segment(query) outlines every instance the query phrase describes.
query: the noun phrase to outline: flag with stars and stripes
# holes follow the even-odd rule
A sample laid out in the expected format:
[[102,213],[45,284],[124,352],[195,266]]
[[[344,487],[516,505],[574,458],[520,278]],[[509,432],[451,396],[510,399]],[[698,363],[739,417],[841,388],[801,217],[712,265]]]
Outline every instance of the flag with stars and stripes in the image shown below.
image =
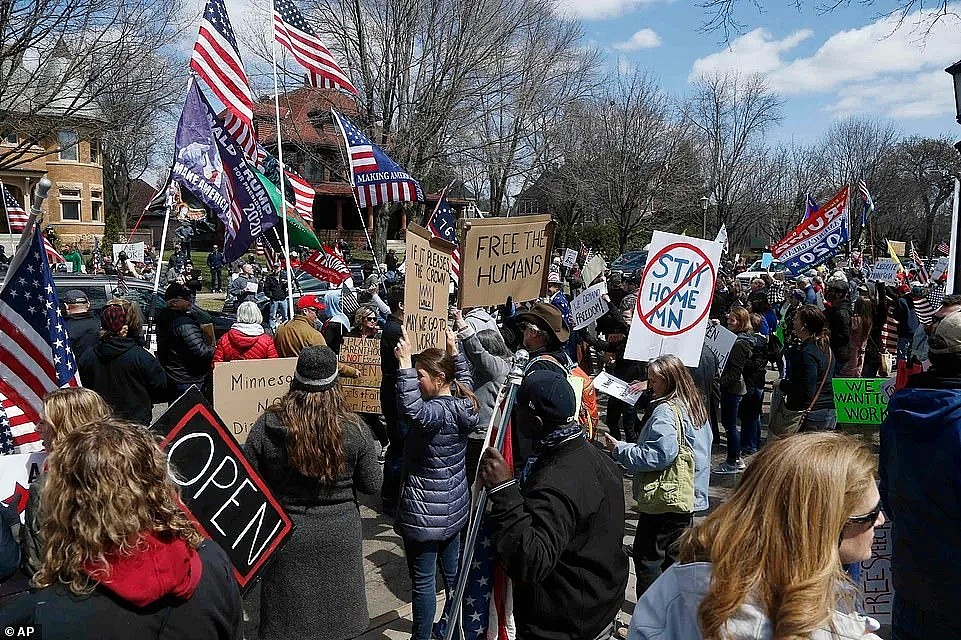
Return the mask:
[[917,251],[913,240],[910,242],[909,257],[916,266],[916,272],[919,284],[926,285],[930,280],[930,279],[923,261]]
[[316,196],[316,192],[313,186],[305,179],[292,170],[285,167],[285,174],[292,188],[294,195],[294,205],[304,222],[313,229],[313,204]]
[[940,242],[935,249],[944,256],[948,256],[950,252],[950,247],[948,243],[944,242]]
[[17,200],[13,196],[6,186],[0,183],[0,188],[2,188],[2,200],[9,228],[11,233],[18,233],[22,232],[27,222],[29,215]]
[[341,305],[343,310],[348,316],[352,316],[360,307],[358,299],[354,290],[349,287],[345,281],[341,287]]
[[274,35],[278,42],[292,54],[297,61],[310,72],[309,77],[312,86],[320,88],[339,88],[358,96],[358,92],[342,69],[336,62],[330,52],[320,40],[291,0],[273,0],[273,15]]
[[248,79],[241,60],[233,30],[223,0],[207,0],[198,36],[191,55],[190,66],[214,93],[233,117],[227,127],[228,131],[241,147],[249,160],[255,160],[257,143],[254,130],[251,92]]
[[858,181],[857,186],[863,202],[861,218],[861,224],[866,226],[867,219],[875,209],[875,204],[864,179]]
[[351,272],[342,255],[336,250],[324,244],[322,250],[315,251],[301,261],[300,268],[314,277],[338,286],[351,277]]
[[43,450],[43,444],[35,422],[12,400],[0,390],[0,455],[6,455],[22,453],[31,453]]
[[[48,392],[67,385],[74,386],[78,385],[77,368],[69,343],[66,327],[44,249],[39,229],[35,228],[28,242],[21,246],[11,262],[0,296],[0,391],[9,403],[19,409],[29,421],[37,425],[42,407],[42,398]],[[12,428],[17,420],[11,419],[12,410],[4,407]]]
[[347,150],[353,186],[360,208],[393,202],[424,202],[424,197],[421,185],[388,156],[380,147],[373,143],[346,117],[332,110],[333,115],[343,134]]
[[445,193],[442,195],[428,223],[429,230],[433,236],[438,237],[454,245],[451,262],[451,275],[453,282],[459,283],[461,260],[458,237],[456,229],[456,222]]

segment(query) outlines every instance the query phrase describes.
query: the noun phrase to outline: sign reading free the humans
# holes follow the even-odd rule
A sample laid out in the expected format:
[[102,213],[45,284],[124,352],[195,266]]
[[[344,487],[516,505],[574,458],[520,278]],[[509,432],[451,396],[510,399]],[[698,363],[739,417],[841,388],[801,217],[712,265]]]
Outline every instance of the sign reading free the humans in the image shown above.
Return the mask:
[[832,382],[835,405],[838,423],[880,425],[887,416],[888,401],[894,390],[894,380],[881,378],[864,379],[860,378],[834,378]]

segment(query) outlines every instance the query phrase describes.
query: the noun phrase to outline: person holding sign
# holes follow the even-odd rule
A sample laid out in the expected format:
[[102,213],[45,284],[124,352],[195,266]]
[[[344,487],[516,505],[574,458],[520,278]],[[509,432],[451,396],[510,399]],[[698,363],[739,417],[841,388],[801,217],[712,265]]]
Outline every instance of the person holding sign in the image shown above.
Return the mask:
[[332,640],[351,638],[363,632],[369,624],[362,554],[363,531],[355,493],[376,494],[382,483],[382,472],[377,460],[377,448],[367,428],[349,409],[339,387],[337,357],[327,346],[310,346],[301,351],[289,391],[257,419],[244,446],[244,454],[274,492],[295,524],[293,535],[264,572],[261,606],[260,639],[267,640],[322,638]]

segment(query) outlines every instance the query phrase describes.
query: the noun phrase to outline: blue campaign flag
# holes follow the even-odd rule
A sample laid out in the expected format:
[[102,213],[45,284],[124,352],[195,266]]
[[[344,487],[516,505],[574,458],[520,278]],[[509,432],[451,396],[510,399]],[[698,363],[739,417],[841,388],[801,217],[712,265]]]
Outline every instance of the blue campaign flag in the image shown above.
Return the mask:
[[783,263],[791,273],[797,274],[823,263],[836,254],[849,239],[848,218],[848,197],[849,187],[845,186],[831,200],[792,230],[780,241],[772,247],[772,256]]

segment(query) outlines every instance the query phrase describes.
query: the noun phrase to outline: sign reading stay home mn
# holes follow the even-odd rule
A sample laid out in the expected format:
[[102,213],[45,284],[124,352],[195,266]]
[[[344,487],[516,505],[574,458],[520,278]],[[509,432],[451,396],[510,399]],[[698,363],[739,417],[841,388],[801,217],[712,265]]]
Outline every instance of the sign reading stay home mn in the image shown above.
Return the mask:
[[833,378],[832,383],[838,423],[880,425],[887,416],[887,409],[890,396],[894,391],[893,380],[880,378],[865,379],[861,378]]

